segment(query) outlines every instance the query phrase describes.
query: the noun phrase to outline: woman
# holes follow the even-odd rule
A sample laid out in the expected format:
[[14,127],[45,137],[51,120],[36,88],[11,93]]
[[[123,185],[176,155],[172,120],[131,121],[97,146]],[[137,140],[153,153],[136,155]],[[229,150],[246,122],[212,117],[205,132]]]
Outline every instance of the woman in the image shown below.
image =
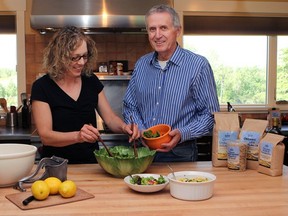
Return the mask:
[[33,116],[37,130],[43,144],[43,149],[42,156],[47,157],[56,156],[68,159],[70,163],[97,163],[93,151],[99,148],[98,143],[100,136],[96,123],[96,110],[106,124],[113,132],[126,134],[130,135],[129,142],[140,137],[140,133],[136,125],[131,131],[131,126],[124,123],[113,111],[108,102],[103,90],[103,86],[99,80],[93,73],[93,66],[96,61],[97,53],[95,42],[78,28],[69,26],[59,30],[54,36],[44,51],[44,68],[48,73],[33,83],[31,95],[32,107]]

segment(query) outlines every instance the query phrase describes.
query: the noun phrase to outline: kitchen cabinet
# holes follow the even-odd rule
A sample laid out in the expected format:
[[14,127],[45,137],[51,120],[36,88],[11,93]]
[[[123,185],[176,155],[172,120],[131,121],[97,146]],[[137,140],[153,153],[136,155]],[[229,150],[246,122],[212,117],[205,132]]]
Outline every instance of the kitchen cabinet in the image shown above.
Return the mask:
[[24,129],[16,127],[11,127],[1,126],[0,129],[0,135],[1,133],[0,139],[0,143],[12,143],[14,142],[19,143],[30,144],[30,138],[33,131],[33,129]]
[[198,155],[198,161],[211,161],[212,159],[212,135],[208,135],[197,139]]

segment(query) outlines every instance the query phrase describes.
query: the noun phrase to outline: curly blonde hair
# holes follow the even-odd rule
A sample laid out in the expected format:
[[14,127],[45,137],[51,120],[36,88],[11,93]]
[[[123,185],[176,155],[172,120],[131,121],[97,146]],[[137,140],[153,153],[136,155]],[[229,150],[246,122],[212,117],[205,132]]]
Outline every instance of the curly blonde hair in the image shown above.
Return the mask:
[[63,78],[64,74],[72,60],[71,59],[71,53],[75,50],[81,45],[82,41],[86,41],[87,45],[88,53],[88,58],[86,63],[81,73],[89,77],[93,72],[93,68],[95,63],[97,59],[97,51],[95,41],[88,36],[84,34],[82,30],[76,27],[72,26],[68,26],[61,29],[56,32],[46,48],[44,50],[43,62],[43,66],[44,70],[46,70],[50,77],[54,80],[59,80]]

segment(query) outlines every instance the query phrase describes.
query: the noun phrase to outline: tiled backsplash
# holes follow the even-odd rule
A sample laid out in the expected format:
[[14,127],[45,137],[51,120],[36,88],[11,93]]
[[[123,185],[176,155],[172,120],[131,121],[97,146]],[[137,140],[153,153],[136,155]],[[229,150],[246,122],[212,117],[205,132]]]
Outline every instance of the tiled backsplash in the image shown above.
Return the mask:
[[[133,69],[137,59],[148,52],[152,51],[151,47],[146,34],[94,34],[96,35],[89,35],[95,40],[98,51],[98,60],[95,64],[95,71],[97,70],[98,62],[107,62],[111,60],[128,60],[128,68],[129,70]],[[38,76],[39,73],[43,73],[42,66],[42,58],[43,50],[47,45],[53,34],[42,35],[38,34],[26,34],[26,68],[27,92],[30,93],[32,84]]]

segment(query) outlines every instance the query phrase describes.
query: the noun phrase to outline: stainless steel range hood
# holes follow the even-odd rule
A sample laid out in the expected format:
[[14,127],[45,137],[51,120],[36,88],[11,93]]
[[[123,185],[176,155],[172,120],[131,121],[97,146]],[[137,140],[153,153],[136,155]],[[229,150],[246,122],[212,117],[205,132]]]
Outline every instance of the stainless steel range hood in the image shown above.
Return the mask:
[[167,4],[173,6],[173,0],[32,0],[31,23],[31,27],[40,31],[42,34],[49,31],[54,31],[62,27],[69,25],[73,25],[82,28],[88,33],[111,33],[115,32],[119,33],[130,32],[146,32],[144,18],[145,14],[152,6],[160,4]]

